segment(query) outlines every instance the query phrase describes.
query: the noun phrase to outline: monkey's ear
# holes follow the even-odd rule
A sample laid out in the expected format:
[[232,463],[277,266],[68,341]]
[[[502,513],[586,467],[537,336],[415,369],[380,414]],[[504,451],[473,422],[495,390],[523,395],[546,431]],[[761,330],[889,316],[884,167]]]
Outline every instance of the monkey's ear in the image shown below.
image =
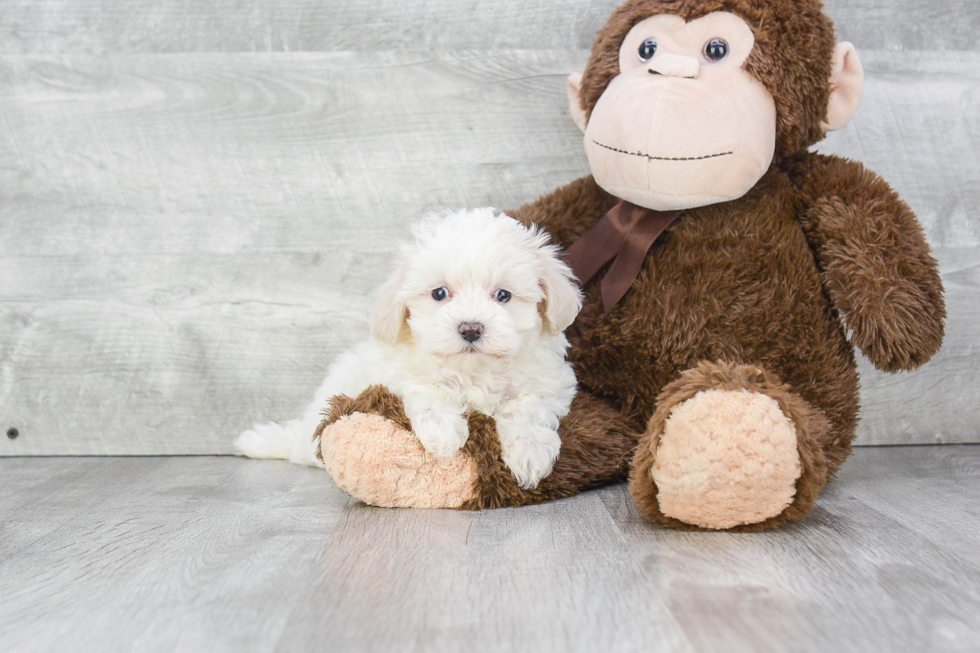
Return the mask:
[[825,131],[832,131],[842,128],[850,121],[861,102],[863,94],[864,80],[863,68],[855,48],[850,42],[843,42],[836,46],[832,61],[832,72],[830,81],[831,91],[826,121],[821,123],[821,128]]
[[570,112],[573,120],[580,130],[584,133],[586,129],[586,115],[581,105],[580,90],[582,77],[582,73],[572,73],[567,79],[567,91],[568,95]]
[[402,261],[399,261],[397,268],[381,287],[377,301],[369,320],[371,332],[375,339],[386,344],[393,344],[397,342],[408,317],[408,311],[406,303],[398,299],[403,281]]

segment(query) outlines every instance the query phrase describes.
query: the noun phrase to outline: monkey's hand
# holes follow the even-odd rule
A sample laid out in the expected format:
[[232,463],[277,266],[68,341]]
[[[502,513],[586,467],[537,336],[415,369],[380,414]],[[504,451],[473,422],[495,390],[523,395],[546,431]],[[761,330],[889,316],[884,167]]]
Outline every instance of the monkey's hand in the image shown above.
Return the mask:
[[802,219],[803,226],[820,267],[824,289],[843,317],[855,343],[878,369],[891,372],[917,368],[929,360],[940,348],[944,335],[945,303],[938,268],[915,215],[884,180],[858,163],[834,157],[810,155],[796,181],[811,200],[810,208]]

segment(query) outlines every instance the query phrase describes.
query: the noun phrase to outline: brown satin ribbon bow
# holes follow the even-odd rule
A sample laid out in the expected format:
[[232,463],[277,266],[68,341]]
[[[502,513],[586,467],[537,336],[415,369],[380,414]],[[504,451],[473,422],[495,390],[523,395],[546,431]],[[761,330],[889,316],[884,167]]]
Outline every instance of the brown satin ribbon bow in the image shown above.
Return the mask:
[[579,280],[580,285],[584,287],[607,262],[613,261],[601,282],[601,293],[605,314],[609,313],[629,289],[642,267],[646,255],[655,241],[670,224],[680,215],[681,211],[661,212],[637,206],[621,199],[614,207],[610,210],[587,232],[565,251],[565,259]]

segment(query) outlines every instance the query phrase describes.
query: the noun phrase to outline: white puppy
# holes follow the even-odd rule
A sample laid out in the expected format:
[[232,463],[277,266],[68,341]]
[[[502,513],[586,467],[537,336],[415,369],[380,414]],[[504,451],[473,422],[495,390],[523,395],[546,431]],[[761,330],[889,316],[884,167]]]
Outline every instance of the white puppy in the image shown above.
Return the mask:
[[403,400],[405,410],[423,447],[436,458],[452,458],[468,439],[467,411],[478,411],[495,418],[504,460],[522,487],[531,489],[550,473],[561,448],[557,428],[561,417],[567,414],[576,391],[576,378],[565,356],[568,343],[563,333],[581,309],[581,294],[570,271],[546,233],[486,208],[429,216],[413,228],[415,242],[402,245],[393,274],[382,287],[380,297],[370,321],[373,338],[338,357],[302,418],[284,423],[259,425],[237,437],[236,446],[243,455],[256,458],[287,458],[296,463],[318,465],[311,438],[331,397],[340,394],[354,397],[371,385],[383,384]]

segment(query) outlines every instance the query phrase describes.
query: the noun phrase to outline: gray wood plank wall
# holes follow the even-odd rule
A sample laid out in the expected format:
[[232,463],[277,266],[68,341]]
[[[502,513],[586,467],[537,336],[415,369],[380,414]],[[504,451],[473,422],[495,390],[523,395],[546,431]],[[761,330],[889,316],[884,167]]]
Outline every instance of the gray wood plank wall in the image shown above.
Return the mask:
[[[579,134],[566,113],[564,77],[585,64],[591,39],[617,1],[375,2],[257,2],[7,0],[0,14],[0,455],[227,453],[232,436],[256,420],[288,418],[302,408],[332,357],[363,336],[372,291],[385,275],[389,255],[411,222],[427,211],[464,206],[514,207],[588,172]],[[863,161],[893,184],[918,212],[942,265],[950,311],[947,346],[929,366],[912,374],[882,375],[862,362],[864,415],[860,443],[978,442],[980,349],[975,326],[980,320],[980,221],[980,6],[972,0],[926,3],[905,0],[828,1],[842,37],[856,42],[868,70],[867,99],[852,125],[828,138],[819,149]],[[10,426],[22,432],[15,441],[1,436]]]
[[[430,0],[410,2],[403,0],[209,0],[114,0],[5,0],[0,17],[0,51],[10,53],[213,52],[372,51],[390,49],[589,49],[598,28],[623,0]],[[975,0],[824,0],[828,13],[835,19],[841,37],[865,49],[976,50],[979,25]]]

